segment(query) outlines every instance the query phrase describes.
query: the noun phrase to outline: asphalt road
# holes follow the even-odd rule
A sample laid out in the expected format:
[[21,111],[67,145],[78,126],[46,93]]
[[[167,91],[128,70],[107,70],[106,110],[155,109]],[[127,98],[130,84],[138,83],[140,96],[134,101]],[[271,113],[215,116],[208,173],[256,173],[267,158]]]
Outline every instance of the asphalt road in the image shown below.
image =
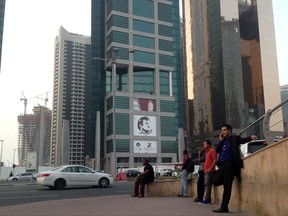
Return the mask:
[[82,198],[103,196],[116,195],[131,195],[133,192],[134,181],[123,181],[117,182],[107,188],[90,187],[72,188],[61,190],[52,190],[47,187],[40,186],[35,182],[30,183],[24,182],[0,182],[0,207],[12,205],[16,205],[20,204],[37,202],[41,201],[54,200],[69,199]]

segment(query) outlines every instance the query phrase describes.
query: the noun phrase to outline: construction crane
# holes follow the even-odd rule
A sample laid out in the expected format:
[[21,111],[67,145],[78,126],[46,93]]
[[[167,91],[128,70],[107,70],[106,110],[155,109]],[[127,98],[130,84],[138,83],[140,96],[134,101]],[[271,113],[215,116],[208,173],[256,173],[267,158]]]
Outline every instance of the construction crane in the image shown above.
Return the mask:
[[22,101],[23,99],[24,103],[24,117],[26,115],[27,107],[27,105],[28,101],[23,92],[22,90],[22,98],[20,98],[20,101]]
[[52,93],[50,92],[46,92],[46,94],[45,98],[39,97],[45,94],[42,94],[35,96],[37,99],[40,99],[45,101],[45,103],[44,107],[47,107],[48,97],[48,93]]
[[[47,107],[48,98],[48,94],[52,92],[51,91],[49,92],[45,92],[47,93],[37,95],[29,98],[27,99],[25,96],[23,90],[22,93],[22,98],[19,99],[22,101],[24,101],[24,114],[25,116],[27,112],[27,108],[28,100],[36,98],[37,99],[43,100],[45,101],[45,105],[43,106]],[[41,97],[41,96],[45,95],[46,95],[45,98]]]

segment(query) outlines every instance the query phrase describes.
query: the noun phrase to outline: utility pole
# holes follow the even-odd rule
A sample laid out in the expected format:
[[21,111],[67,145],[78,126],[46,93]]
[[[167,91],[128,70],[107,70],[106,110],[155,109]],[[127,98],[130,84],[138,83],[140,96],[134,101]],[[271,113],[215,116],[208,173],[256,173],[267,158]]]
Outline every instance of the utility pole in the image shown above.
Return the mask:
[[4,140],[0,140],[1,144],[1,152],[0,165],[0,180],[1,178],[1,174],[2,166],[2,162],[3,148],[3,144]]
[[[20,98],[20,101],[22,101],[23,99],[24,103],[24,112],[23,117],[22,138],[22,153],[23,151],[24,150],[24,161],[27,162],[28,146],[26,146],[26,141],[25,143],[26,135],[26,119],[27,103],[28,103],[27,99],[24,94],[22,90],[22,96],[24,97]],[[22,159],[23,155],[23,154],[21,154],[21,159],[20,163],[22,166],[23,157]]]

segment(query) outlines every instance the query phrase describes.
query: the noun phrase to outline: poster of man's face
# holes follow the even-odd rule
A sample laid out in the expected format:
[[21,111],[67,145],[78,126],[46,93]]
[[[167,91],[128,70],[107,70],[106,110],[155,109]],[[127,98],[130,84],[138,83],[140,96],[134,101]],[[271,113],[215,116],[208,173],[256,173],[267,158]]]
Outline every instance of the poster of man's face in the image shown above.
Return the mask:
[[143,136],[156,136],[156,117],[154,116],[148,116],[138,115],[134,115],[134,135]]

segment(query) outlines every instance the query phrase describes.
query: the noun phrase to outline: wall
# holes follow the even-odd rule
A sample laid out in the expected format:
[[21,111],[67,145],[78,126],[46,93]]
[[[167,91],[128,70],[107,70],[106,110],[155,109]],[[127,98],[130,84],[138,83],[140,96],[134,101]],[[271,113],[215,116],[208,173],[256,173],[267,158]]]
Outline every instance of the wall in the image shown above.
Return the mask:
[[[253,213],[259,215],[288,215],[288,180],[288,161],[287,157],[288,153],[288,140],[287,138],[269,146],[251,155],[244,159],[244,169],[242,169],[242,179],[241,184],[234,180],[230,204],[231,208],[236,209],[242,212]],[[215,187],[214,193],[215,195],[214,201],[220,204],[222,200],[222,196],[223,186]]]
[[[244,159],[244,165],[245,169],[242,169],[242,180],[240,184],[236,179],[233,183],[233,187],[229,207],[238,211],[253,214],[269,216],[282,215],[288,215],[288,153],[288,138],[286,138],[254,153]],[[148,196],[177,196],[181,188],[181,180],[171,180],[169,181],[155,182],[149,186],[147,193]],[[221,204],[223,191],[223,186],[214,187],[212,191],[212,203]],[[197,180],[194,179],[188,183],[188,193],[189,197],[195,197],[197,193]]]

